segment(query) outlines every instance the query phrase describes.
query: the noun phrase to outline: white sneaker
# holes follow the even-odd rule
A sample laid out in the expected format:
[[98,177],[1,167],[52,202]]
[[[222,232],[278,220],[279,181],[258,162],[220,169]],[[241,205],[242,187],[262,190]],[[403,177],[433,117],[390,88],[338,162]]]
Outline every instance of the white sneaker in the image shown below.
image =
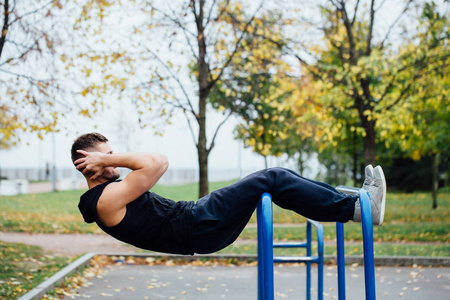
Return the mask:
[[379,165],[374,168],[374,175],[376,180],[380,180],[382,191],[382,195],[381,200],[382,201],[377,203],[376,208],[378,213],[375,213],[373,207],[374,205],[372,201],[372,206],[373,224],[381,226],[383,222],[385,213],[386,195],[387,191],[387,187],[385,178],[384,173],[381,167]]
[[[362,188],[368,191],[371,203],[372,217],[372,223],[375,225],[382,225],[384,218],[386,195],[386,183],[384,175],[382,169],[379,165],[375,169],[369,164],[365,169],[365,180]],[[361,210],[360,201],[359,198],[355,204],[355,209],[354,214],[353,221],[357,222],[361,222]]]

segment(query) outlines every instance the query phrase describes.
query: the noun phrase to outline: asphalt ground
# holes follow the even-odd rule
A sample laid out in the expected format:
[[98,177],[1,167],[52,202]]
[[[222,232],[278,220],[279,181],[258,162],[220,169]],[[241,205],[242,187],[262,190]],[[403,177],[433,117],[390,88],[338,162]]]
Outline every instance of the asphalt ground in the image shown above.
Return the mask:
[[[105,273],[99,277],[90,278],[85,286],[78,290],[77,299],[165,299],[192,300],[231,299],[236,300],[257,299],[257,268],[253,266],[207,266],[177,265],[171,266],[155,265],[151,266],[141,265],[112,265],[105,268]],[[416,266],[412,267],[376,267],[376,289],[377,299],[394,299],[429,300],[450,299],[450,268],[426,268]],[[306,299],[306,267],[302,265],[275,265],[275,299]],[[365,299],[364,276],[364,269],[360,266],[346,266],[346,299],[353,300]],[[338,299],[336,266],[325,266],[324,279],[324,299]],[[317,268],[313,266],[312,285],[313,289],[311,299],[317,299]]]

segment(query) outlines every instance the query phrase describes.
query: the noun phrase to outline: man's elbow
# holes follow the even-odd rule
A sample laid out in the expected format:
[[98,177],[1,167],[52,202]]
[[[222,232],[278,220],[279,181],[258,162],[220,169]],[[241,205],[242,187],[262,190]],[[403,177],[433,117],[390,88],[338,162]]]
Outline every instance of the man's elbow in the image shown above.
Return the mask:
[[167,157],[165,155],[161,155],[161,168],[163,173],[165,173],[167,170],[169,166],[169,162]]

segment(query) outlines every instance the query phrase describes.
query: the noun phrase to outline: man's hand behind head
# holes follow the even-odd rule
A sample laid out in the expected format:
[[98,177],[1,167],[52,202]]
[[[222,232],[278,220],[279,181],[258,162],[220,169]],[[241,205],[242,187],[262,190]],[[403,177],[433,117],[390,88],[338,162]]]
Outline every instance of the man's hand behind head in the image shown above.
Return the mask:
[[99,152],[89,152],[82,150],[77,150],[78,154],[79,153],[85,156],[75,161],[74,164],[76,166],[77,170],[81,171],[84,175],[93,174],[89,179],[94,180],[101,176],[106,166],[103,158],[106,154]]

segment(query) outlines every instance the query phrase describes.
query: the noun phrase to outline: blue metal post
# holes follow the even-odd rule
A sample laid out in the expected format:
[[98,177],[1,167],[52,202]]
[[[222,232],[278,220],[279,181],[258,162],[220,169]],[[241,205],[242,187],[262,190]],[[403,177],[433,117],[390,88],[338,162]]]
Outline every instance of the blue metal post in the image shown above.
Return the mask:
[[336,225],[336,231],[337,253],[337,263],[338,285],[338,300],[346,300],[345,271],[345,260],[344,237],[344,224],[337,222]]
[[[307,300],[310,300],[311,298],[311,264],[310,262],[306,262],[306,269],[307,275],[306,286]],[[306,234],[307,242],[306,253],[307,257],[310,257],[311,255],[311,223],[307,222],[307,229]]]
[[262,213],[262,200],[258,203],[257,210],[257,234],[258,244],[257,243],[258,254],[257,256],[258,262],[257,268],[258,272],[258,285],[257,289],[258,295],[258,300],[263,300],[264,290],[263,292],[264,286],[264,276],[263,253],[263,232],[262,234],[263,226],[263,219],[264,217]]
[[373,231],[372,218],[370,198],[368,192],[362,189],[359,191],[359,195],[361,206],[362,231],[363,235],[364,261],[365,283],[366,300],[376,300],[375,279],[374,261],[373,238]]
[[323,277],[324,271],[323,273],[324,265],[324,261],[323,257],[324,251],[324,235],[323,226],[316,226],[317,233],[318,261],[318,300],[323,300]]
[[257,208],[258,230],[258,300],[274,300],[274,286],[273,263],[273,224],[272,201],[271,195],[267,193],[264,193],[260,202]]

